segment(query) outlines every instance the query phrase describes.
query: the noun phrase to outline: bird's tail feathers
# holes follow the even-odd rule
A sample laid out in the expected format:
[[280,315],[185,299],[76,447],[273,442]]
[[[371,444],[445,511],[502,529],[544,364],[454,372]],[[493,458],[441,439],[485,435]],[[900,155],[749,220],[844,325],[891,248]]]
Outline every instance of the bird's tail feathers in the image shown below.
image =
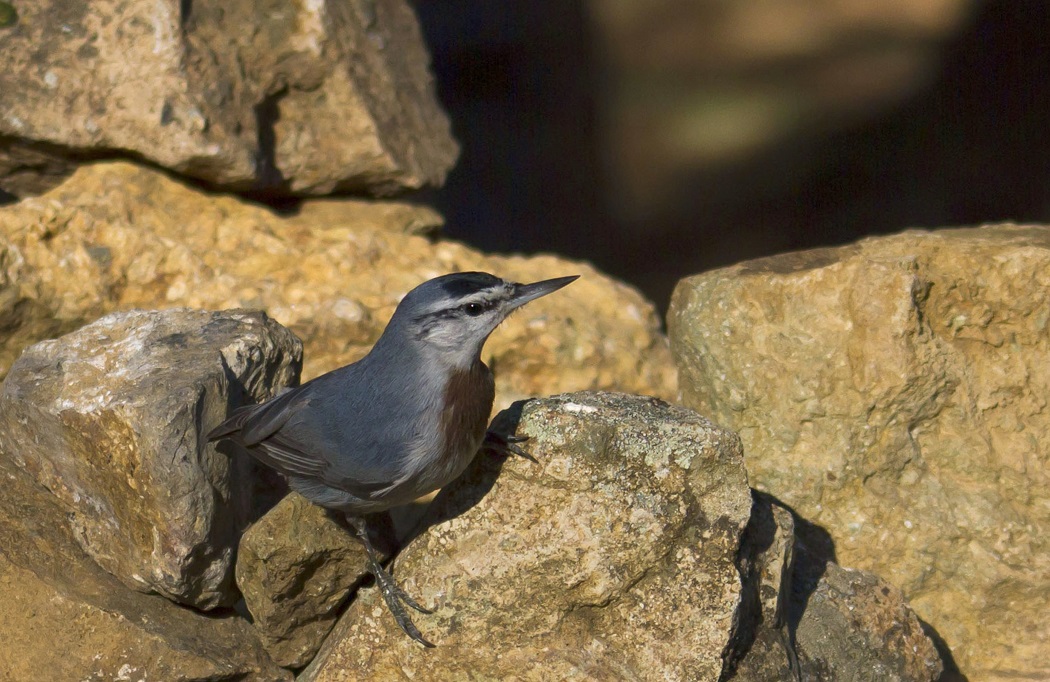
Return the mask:
[[232,436],[242,429],[245,422],[252,411],[258,405],[245,405],[235,409],[223,422],[209,432],[207,435],[207,441],[214,441]]

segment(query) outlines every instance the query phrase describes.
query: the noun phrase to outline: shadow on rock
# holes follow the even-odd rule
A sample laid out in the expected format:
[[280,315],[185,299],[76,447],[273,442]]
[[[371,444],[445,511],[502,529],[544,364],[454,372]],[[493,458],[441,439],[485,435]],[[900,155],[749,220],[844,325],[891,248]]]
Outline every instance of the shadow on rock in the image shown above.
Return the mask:
[[944,665],[944,669],[941,675],[938,679],[938,682],[968,682],[968,677],[961,672],[948,644],[936,629],[930,624],[920,618],[920,622],[924,632],[933,643]]
[[818,562],[819,570],[812,572],[816,580],[796,581],[798,567],[796,557],[800,525],[805,522],[772,496],[752,489],[752,514],[742,536],[736,563],[742,580],[740,602],[730,641],[723,655],[724,665],[720,680],[766,678],[784,680],[801,680],[801,670],[796,650],[795,632],[809,595],[813,592],[827,562]]
[[[492,489],[502,470],[504,464],[513,454],[483,448],[460,476],[440,491],[432,501],[423,517],[412,531],[401,541],[402,548],[433,526],[458,517],[479,503]],[[514,403],[495,417],[490,426],[490,430],[501,435],[512,435],[516,433],[524,406],[530,401],[522,400]],[[523,444],[527,451],[528,443]]]
[[861,671],[880,670],[886,680],[939,680],[943,682],[963,681],[945,644],[928,624],[920,622],[907,605],[901,592],[873,574],[838,566],[834,541],[824,528],[801,517],[790,507],[771,495],[752,490],[752,516],[742,535],[737,560],[742,586],[740,603],[730,641],[723,656],[724,665],[721,680],[799,682],[803,680],[868,679]]

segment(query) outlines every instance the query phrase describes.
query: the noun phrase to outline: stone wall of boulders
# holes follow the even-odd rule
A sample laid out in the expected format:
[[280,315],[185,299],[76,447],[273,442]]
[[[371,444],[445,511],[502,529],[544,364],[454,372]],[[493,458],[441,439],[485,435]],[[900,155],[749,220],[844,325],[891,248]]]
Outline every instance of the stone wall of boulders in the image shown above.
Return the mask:
[[[961,671],[978,679],[1044,675],[1050,569],[1045,565],[1047,448],[1041,445],[1047,388],[1049,233],[1040,226],[909,234],[832,250],[753,262],[684,280],[672,303],[669,344],[652,303],[588,265],[551,256],[493,256],[438,238],[441,217],[427,207],[378,197],[443,180],[456,150],[430,85],[426,56],[410,8],[398,2],[162,2],[22,2],[0,31],[0,188],[20,200],[0,208],[0,598],[0,679],[77,680],[593,679],[936,680]],[[368,580],[361,549],[336,523],[259,466],[216,450],[203,436],[231,409],[362,357],[409,288],[437,274],[478,268],[520,281],[581,273],[579,283],[510,317],[486,345],[485,359],[496,371],[499,428],[526,435],[539,464],[486,453],[432,501],[393,514],[386,538],[398,581],[435,611],[417,623],[439,647],[427,651],[401,634]],[[277,212],[236,195],[307,198],[349,189],[358,199],[308,198],[289,212]]]

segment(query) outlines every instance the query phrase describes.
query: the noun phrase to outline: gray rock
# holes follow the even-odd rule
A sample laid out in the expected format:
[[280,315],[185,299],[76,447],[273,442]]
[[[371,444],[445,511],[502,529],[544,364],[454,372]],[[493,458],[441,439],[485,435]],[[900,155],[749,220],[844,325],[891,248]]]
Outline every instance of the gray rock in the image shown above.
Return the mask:
[[938,679],[943,668],[939,655],[915,614],[906,603],[901,592],[873,574],[828,563],[809,596],[795,633],[803,679],[849,682],[931,682]]
[[159,597],[129,590],[83,552],[67,523],[69,508],[14,463],[14,459],[0,448],[0,608],[0,678],[7,680],[48,680],[52,682],[100,682],[112,680],[161,680],[173,682],[217,682],[234,679],[249,682],[289,682],[291,675],[271,662],[248,624],[236,616],[206,616]]
[[338,613],[353,585],[367,574],[364,546],[319,507],[293,491],[249,529],[242,537],[237,555],[236,578],[259,637],[272,659],[283,667],[300,668],[312,659],[335,623]]
[[204,609],[232,602],[235,596],[231,581],[233,552],[238,532],[250,516],[257,479],[249,462],[221,454],[204,442],[204,434],[221,420],[230,406],[266,398],[275,389],[298,381],[302,347],[293,334],[259,312],[237,311],[217,313],[183,309],[158,312],[113,313],[69,335],[31,347],[15,362],[0,392],[0,450],[60,500],[83,551],[127,585]]
[[827,534],[801,519],[797,525],[789,510],[767,495],[757,492],[751,520],[742,539],[740,562],[745,585],[733,641],[728,650],[723,678],[745,682],[798,681],[864,681],[931,682],[939,679],[944,667],[939,652],[899,590],[870,573],[844,568],[829,560]]
[[738,438],[694,413],[654,399],[607,393],[579,393],[523,403],[518,433],[531,436],[527,446],[542,464],[481,454],[463,477],[436,498],[434,525],[399,555],[393,572],[404,588],[436,611],[415,621],[438,648],[426,651],[401,633],[373,588],[361,590],[313,662],[299,678],[309,682],[362,679],[568,679],[716,679],[741,588],[734,555],[751,506]]
[[8,172],[0,187],[11,193],[39,192],[56,176],[88,158],[143,158],[189,177],[231,190],[262,190],[272,194],[319,195],[338,189],[383,193],[441,183],[458,154],[447,119],[437,103],[420,30],[411,9],[403,0],[260,3],[250,0],[131,0],[41,0],[18,5],[18,22],[0,32],[0,140],[0,171]]
[[901,589],[918,615],[938,630],[964,673],[983,678],[1048,675],[1050,535],[1037,529],[1050,527],[1050,410],[1050,335],[1050,231],[1046,227],[1002,225],[984,228],[914,232],[866,240],[846,247],[777,256],[698,275],[681,281],[671,304],[669,328],[685,403],[738,432],[745,444],[751,484],[782,499],[798,513],[830,531],[839,563],[871,571]]

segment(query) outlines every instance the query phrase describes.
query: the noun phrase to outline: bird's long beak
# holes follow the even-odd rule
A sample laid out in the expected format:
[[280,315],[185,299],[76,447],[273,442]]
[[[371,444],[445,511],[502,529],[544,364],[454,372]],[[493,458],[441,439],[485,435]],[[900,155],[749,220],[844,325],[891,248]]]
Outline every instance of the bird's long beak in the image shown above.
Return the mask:
[[511,309],[518,308],[526,303],[551,293],[565,286],[579,278],[579,275],[571,276],[545,280],[529,284],[515,284],[515,290],[509,302]]

